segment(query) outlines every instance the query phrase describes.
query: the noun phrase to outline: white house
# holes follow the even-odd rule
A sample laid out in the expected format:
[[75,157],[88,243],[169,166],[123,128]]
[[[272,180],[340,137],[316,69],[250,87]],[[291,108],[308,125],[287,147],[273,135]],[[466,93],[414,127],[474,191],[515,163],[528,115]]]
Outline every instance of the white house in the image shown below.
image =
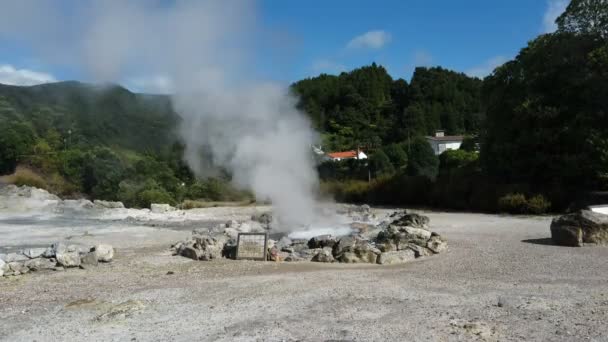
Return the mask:
[[363,152],[360,150],[350,150],[352,151],[336,152],[328,153],[327,156],[330,160],[334,161],[338,161],[348,159],[367,159],[367,155]]
[[463,140],[463,136],[446,136],[442,130],[437,130],[434,136],[426,136],[427,140],[433,149],[436,155],[440,155],[442,153],[447,150],[454,150],[459,149],[461,145]]

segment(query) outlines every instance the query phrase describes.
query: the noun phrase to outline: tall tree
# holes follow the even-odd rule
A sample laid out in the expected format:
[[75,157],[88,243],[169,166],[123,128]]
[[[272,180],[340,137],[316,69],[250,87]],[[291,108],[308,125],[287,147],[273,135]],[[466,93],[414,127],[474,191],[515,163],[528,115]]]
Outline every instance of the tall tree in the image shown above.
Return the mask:
[[582,34],[591,34],[598,35],[604,38],[608,38],[608,0],[571,0],[564,13],[559,16],[556,20],[559,32],[564,32]]

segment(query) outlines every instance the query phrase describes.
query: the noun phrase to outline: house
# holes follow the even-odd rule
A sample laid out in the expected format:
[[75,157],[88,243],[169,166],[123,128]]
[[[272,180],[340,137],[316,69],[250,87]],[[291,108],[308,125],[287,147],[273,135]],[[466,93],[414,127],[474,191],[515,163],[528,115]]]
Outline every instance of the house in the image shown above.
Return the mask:
[[433,149],[435,155],[439,155],[447,150],[454,150],[459,149],[463,141],[463,136],[446,136],[443,130],[436,131],[434,136],[427,136],[426,138],[429,143]]
[[352,151],[336,152],[328,153],[327,156],[330,160],[335,161],[339,161],[347,159],[367,159],[367,155],[363,152],[360,150],[350,150]]

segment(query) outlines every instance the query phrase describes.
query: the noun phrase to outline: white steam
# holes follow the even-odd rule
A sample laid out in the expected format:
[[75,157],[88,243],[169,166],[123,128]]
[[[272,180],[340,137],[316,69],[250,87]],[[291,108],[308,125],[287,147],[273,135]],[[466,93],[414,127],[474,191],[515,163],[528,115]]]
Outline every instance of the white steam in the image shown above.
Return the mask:
[[89,73],[97,81],[118,81],[128,79],[166,79],[174,88],[174,107],[183,119],[181,132],[187,147],[187,161],[199,175],[205,176],[209,160],[202,160],[202,151],[211,152],[213,165],[226,168],[232,172],[237,185],[252,190],[258,198],[271,200],[281,221],[288,226],[309,224],[313,218],[313,191],[317,182],[310,151],[314,134],[305,116],[295,109],[295,101],[288,93],[287,87],[255,81],[255,51],[250,48],[260,39],[256,21],[254,1],[177,1],[169,4],[158,1],[105,1],[87,2],[75,1],[66,9],[58,9],[54,2],[24,0],[7,4],[0,14],[0,36],[27,40],[42,50],[38,51],[53,61],[77,66]]

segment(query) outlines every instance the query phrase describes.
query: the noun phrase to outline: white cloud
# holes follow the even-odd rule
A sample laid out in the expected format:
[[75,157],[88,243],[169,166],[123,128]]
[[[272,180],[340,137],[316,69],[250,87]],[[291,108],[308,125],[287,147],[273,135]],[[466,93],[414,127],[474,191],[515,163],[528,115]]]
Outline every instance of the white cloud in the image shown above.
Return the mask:
[[548,0],[546,9],[543,18],[543,22],[542,33],[549,33],[553,32],[557,29],[557,25],[555,21],[565,10],[569,4],[569,0]]
[[347,48],[353,49],[357,48],[380,49],[391,41],[391,35],[385,31],[379,30],[372,30],[374,31],[369,31],[352,39],[347,45]]
[[157,94],[169,94],[174,93],[175,88],[173,83],[171,79],[165,76],[161,75],[155,75],[153,76],[147,76],[130,78],[125,81],[125,86],[133,91],[138,92]]
[[483,78],[493,72],[495,68],[503,64],[508,61],[508,58],[501,56],[495,56],[486,61],[481,64],[468,69],[465,73],[470,76],[473,77]]
[[0,83],[10,85],[27,86],[40,84],[44,83],[55,82],[58,81],[50,74],[42,72],[39,72],[27,69],[18,69],[11,65],[5,64],[0,66]]
[[346,70],[346,66],[326,59],[322,59],[314,62],[311,68],[314,74],[324,73],[333,74],[338,74]]

